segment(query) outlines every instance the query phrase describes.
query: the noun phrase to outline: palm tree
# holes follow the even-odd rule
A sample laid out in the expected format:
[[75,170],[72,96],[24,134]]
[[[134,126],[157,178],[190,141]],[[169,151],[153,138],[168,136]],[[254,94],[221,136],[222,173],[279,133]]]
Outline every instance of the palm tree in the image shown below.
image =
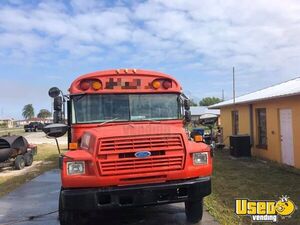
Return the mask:
[[49,110],[45,109],[41,109],[37,115],[38,118],[46,118],[51,116],[51,112]]
[[32,104],[28,104],[24,106],[23,109],[22,116],[26,119],[30,119],[34,117],[34,109]]

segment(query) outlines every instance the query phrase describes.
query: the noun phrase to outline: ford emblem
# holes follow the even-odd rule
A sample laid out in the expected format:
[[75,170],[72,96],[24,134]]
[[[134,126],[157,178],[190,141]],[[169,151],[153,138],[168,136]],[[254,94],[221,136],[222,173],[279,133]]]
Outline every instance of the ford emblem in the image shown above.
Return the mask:
[[145,158],[151,156],[151,152],[147,151],[140,151],[135,153],[135,157],[140,158]]

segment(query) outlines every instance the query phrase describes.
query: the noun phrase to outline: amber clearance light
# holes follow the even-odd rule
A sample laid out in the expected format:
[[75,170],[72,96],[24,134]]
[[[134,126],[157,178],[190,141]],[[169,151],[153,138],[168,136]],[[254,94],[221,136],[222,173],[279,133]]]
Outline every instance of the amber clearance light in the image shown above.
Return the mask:
[[100,81],[93,81],[92,84],[92,88],[95,90],[100,90],[102,87],[102,85]]
[[161,84],[159,80],[155,80],[152,82],[152,86],[155,90],[156,89],[160,88]]

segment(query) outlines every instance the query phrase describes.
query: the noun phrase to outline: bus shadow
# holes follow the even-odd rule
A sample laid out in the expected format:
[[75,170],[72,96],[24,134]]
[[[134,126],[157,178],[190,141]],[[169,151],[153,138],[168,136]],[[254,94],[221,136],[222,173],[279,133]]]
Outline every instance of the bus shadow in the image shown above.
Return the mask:
[[185,216],[184,208],[184,204],[173,204],[171,205],[155,206],[139,208],[134,208],[118,209],[101,211],[96,214],[90,215],[86,225],[96,225],[100,224],[119,225],[135,225],[139,224],[148,225],[180,225],[187,224]]

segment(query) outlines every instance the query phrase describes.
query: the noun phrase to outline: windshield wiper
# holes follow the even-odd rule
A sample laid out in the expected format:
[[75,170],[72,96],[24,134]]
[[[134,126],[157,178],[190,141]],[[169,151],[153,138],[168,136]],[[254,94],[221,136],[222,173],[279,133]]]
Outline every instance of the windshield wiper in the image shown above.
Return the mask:
[[96,126],[98,127],[110,122],[112,122],[120,118],[117,117],[115,118],[114,118],[110,120],[104,121],[106,122],[101,123],[98,125]]

